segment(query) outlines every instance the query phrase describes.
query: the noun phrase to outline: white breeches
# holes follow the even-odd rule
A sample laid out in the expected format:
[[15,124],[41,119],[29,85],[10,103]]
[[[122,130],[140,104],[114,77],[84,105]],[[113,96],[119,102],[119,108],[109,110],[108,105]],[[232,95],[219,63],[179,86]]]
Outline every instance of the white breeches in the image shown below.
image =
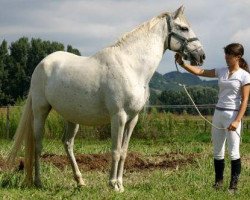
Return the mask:
[[[218,129],[213,127],[212,130],[212,139],[214,151],[214,158],[218,160],[224,159],[225,151],[225,144],[227,140],[229,156],[231,160],[236,160],[240,158],[239,145],[240,147],[240,140],[241,122],[235,131],[231,131]],[[215,111],[212,122],[217,127],[224,128],[228,128],[231,123],[232,122],[233,122],[238,113],[238,111],[224,111],[216,110],[215,108]]]

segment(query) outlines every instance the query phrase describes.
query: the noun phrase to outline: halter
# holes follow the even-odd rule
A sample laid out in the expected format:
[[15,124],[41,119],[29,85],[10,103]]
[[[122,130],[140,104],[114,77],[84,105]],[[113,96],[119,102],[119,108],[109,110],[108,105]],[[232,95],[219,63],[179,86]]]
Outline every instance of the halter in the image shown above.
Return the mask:
[[170,15],[167,19],[168,29],[168,47],[171,51],[172,50],[171,47],[171,38],[173,37],[178,40],[180,41],[181,45],[180,49],[179,51],[183,53],[186,58],[190,58],[190,52],[189,52],[187,47],[188,43],[195,41],[199,41],[200,40],[196,37],[192,38],[188,38],[188,39],[172,31],[171,23],[171,19],[172,19]]

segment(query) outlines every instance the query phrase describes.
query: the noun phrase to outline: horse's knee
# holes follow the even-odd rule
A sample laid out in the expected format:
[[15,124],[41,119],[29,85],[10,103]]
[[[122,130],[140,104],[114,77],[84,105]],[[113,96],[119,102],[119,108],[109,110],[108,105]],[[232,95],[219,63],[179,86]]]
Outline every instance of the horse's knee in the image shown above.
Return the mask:
[[120,160],[124,161],[126,159],[127,155],[127,150],[123,150],[122,152],[121,150],[120,159]]
[[119,150],[114,150],[112,153],[112,159],[117,161],[120,160],[121,155],[121,151]]

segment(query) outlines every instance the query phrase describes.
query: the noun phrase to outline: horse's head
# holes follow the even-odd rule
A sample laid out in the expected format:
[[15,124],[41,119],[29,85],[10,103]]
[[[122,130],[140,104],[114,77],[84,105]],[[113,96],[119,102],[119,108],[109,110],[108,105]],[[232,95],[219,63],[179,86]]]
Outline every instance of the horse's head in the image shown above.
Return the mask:
[[202,65],[205,58],[205,55],[201,44],[191,28],[183,13],[184,11],[184,7],[182,6],[173,13],[167,16],[166,17],[166,21],[168,29],[168,34],[166,38],[166,45],[165,43],[166,48],[176,52],[179,52],[184,58],[185,59],[190,61],[192,65]]

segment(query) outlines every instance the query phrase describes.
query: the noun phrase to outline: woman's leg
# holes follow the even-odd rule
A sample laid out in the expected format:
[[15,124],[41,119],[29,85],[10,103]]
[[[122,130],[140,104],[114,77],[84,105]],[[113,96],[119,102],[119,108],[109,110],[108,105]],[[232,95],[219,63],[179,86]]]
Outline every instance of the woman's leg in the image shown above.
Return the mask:
[[233,192],[237,190],[237,186],[239,179],[239,177],[241,172],[241,168],[240,149],[240,141],[241,123],[236,130],[237,131],[228,131],[227,136],[228,145],[228,149],[231,161],[231,179],[229,189]]
[[[214,127],[212,129],[212,139],[213,145],[214,161],[215,177],[215,181],[214,188],[219,189],[221,186],[222,188],[223,180],[223,176],[225,164],[224,160],[225,148],[226,134],[225,130],[221,129],[218,129]],[[223,125],[222,111],[218,111],[216,109],[213,118],[213,123],[216,127],[223,128],[224,128]]]

